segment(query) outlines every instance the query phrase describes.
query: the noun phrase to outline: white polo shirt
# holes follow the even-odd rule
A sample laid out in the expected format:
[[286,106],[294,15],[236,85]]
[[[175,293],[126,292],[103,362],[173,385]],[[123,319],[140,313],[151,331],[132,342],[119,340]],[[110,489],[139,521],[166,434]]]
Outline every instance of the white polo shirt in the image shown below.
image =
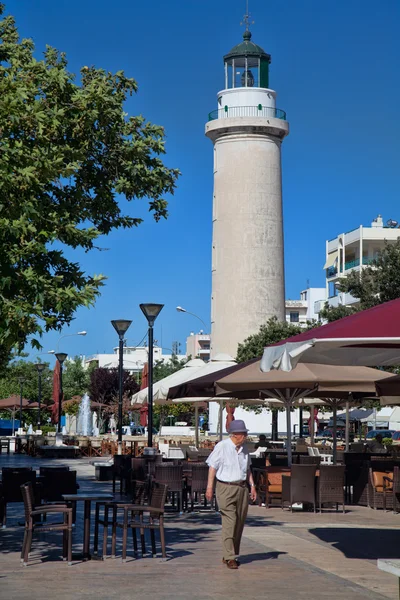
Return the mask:
[[248,451],[246,447],[242,446],[237,450],[235,445],[232,440],[229,438],[218,443],[206,461],[207,465],[216,469],[216,474],[217,480],[227,482],[246,481],[250,464]]

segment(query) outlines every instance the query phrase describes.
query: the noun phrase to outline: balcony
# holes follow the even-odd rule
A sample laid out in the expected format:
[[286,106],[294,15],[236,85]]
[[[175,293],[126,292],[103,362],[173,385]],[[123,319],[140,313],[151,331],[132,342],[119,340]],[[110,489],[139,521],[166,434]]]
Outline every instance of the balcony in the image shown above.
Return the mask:
[[247,117],[277,118],[286,121],[286,112],[280,109],[268,107],[264,107],[260,104],[257,106],[247,106],[231,107],[225,106],[224,108],[215,110],[209,113],[208,117],[208,121],[211,121],[224,118]]
[[[357,267],[360,266],[360,260],[359,258],[355,259],[356,260],[346,262],[345,265],[345,270],[349,270]],[[362,262],[363,265],[369,265],[376,259],[369,257],[363,257]]]
[[336,266],[331,266],[326,270],[326,274],[327,278],[330,278],[336,276],[338,272],[338,270]]

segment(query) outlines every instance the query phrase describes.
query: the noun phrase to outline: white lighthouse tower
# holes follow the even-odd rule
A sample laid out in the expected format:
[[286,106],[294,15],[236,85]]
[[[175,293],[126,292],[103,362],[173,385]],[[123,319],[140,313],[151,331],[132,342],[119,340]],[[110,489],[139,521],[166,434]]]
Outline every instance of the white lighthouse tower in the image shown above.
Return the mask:
[[262,48],[251,41],[248,13],[245,18],[246,30],[243,35],[243,42],[236,46],[224,57],[225,75],[225,88],[217,94],[218,108],[210,114],[205,133],[214,143],[214,185],[213,208],[211,333],[211,356],[224,352],[236,357],[238,343],[257,331],[273,315],[284,321],[284,267],[281,162],[281,142],[290,131],[285,112],[276,107],[276,92],[269,88],[269,66],[272,59]]

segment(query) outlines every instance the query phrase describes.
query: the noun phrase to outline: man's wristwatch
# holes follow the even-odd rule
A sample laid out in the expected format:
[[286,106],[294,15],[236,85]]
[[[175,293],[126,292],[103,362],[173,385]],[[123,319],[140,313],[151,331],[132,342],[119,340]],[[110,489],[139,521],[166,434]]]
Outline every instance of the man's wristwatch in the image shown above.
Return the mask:
[[254,483],[250,483],[250,487],[255,487],[255,484]]

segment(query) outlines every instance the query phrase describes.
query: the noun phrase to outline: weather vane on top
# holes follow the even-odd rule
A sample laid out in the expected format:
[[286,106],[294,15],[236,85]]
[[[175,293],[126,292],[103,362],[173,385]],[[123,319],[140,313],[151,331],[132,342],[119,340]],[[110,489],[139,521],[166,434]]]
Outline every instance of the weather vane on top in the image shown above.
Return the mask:
[[249,30],[249,26],[250,24],[254,24],[254,21],[251,21],[251,16],[249,12],[249,4],[248,0],[246,0],[246,14],[244,15],[243,20],[240,24],[243,25],[245,25],[247,31]]

